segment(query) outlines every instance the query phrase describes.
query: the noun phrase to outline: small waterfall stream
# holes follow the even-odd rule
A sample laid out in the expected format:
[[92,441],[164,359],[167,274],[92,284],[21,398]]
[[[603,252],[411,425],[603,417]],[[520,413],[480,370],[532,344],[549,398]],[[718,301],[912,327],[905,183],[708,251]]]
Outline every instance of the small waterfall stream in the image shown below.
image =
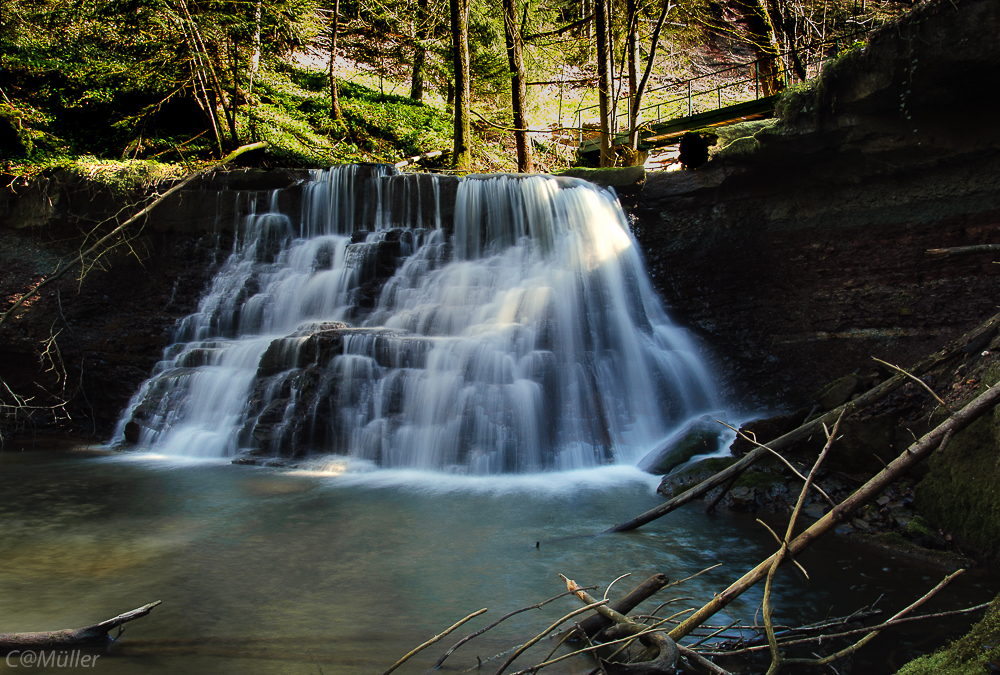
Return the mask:
[[634,463],[657,442],[693,416],[717,407],[712,382],[684,333],[669,322],[649,282],[624,215],[613,194],[580,180],[539,176],[471,176],[458,181],[456,194],[442,196],[442,180],[426,175],[403,175],[379,165],[350,165],[319,172],[305,189],[301,223],[278,213],[275,198],[266,213],[251,213],[241,223],[232,252],[194,312],[177,327],[175,340],[122,417],[116,437],[163,453],[199,456],[341,454],[387,467],[448,469],[478,474],[580,468],[616,462]]

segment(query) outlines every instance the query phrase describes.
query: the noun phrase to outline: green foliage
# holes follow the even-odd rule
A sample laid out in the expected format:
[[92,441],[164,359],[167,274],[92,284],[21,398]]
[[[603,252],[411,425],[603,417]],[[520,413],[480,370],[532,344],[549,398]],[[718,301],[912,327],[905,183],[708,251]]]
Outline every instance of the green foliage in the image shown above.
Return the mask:
[[248,135],[268,141],[275,147],[270,154],[282,164],[300,166],[324,166],[334,163],[357,161],[392,161],[431,150],[447,149],[451,142],[451,118],[432,106],[417,103],[406,97],[382,94],[364,86],[341,81],[339,87],[339,99],[344,118],[344,125],[336,124],[332,118],[327,79],[318,72],[285,65],[276,72],[268,72],[261,78],[261,102],[247,109],[245,124]]
[[109,187],[114,192],[125,194],[141,189],[148,188],[168,179],[182,178],[186,172],[185,168],[176,164],[164,164],[151,160],[128,160],[124,161],[108,160],[101,160],[91,157],[83,157],[65,164],[62,168],[69,170],[84,176],[95,183]]

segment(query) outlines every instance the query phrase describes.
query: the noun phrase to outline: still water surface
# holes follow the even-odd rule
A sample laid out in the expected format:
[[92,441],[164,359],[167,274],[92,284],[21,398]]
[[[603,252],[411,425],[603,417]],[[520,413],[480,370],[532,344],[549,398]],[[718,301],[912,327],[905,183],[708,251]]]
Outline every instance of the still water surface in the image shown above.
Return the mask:
[[[629,467],[609,467],[568,473],[474,478],[405,471],[365,470],[332,461],[309,470],[270,469],[132,455],[38,452],[0,454],[0,633],[84,626],[158,599],[164,603],[133,625],[95,669],[102,673],[380,673],[405,652],[481,606],[490,611],[466,626],[475,630],[505,613],[561,593],[560,572],[584,585],[605,584],[623,573],[633,573],[611,591],[614,599],[656,571],[678,579],[720,562],[723,566],[684,585],[674,596],[693,596],[676,607],[698,606],[775,549],[769,535],[750,518],[705,514],[694,505],[631,534],[585,537],[662,502],[654,493],[656,479]],[[806,622],[853,611],[885,592],[884,609],[897,611],[935,584],[945,572],[890,558],[834,537],[799,558],[814,578],[810,585],[783,569],[776,594],[777,620]],[[460,672],[532,635],[578,605],[566,598],[511,620],[462,648],[446,664],[443,672]],[[948,598],[931,602],[931,611],[987,600],[999,584],[986,573],[969,572]],[[908,653],[894,637],[871,645],[883,660],[863,672],[892,671]],[[424,672],[466,630],[465,626],[406,665],[401,672]],[[731,606],[731,613],[751,623],[762,594],[756,588]],[[939,643],[946,629],[939,624],[906,640],[921,647]],[[545,672],[587,672],[587,664],[577,664]],[[496,662],[478,672],[495,672]]]

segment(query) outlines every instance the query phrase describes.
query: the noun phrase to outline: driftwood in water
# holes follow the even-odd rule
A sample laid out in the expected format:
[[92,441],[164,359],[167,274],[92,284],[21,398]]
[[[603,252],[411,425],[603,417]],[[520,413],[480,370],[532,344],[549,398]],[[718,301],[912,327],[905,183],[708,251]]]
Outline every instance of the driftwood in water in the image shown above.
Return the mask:
[[[670,581],[665,574],[656,574],[649,578],[616,603],[610,606],[610,609],[623,615],[627,614],[642,602],[662,589]],[[612,625],[615,621],[599,613],[598,613],[578,623],[578,629],[583,631],[589,638]]]
[[126,623],[148,615],[155,606],[162,603],[158,600],[97,624],[75,629],[67,629],[55,631],[0,634],[0,652],[9,652],[20,649],[47,649],[101,646],[111,642],[113,638],[108,635],[110,631]]
[[[787,549],[788,556],[794,556],[849,517],[910,469],[937,449],[946,445],[954,435],[1000,403],[1000,386],[994,386],[976,398],[940,425],[913,444],[878,474],[788,544]],[[685,636],[767,575],[778,552],[759,564],[679,625],[670,631],[669,636],[677,641]]]
[[712,489],[727,482],[770,453],[770,449],[777,451],[807,439],[827,424],[832,424],[843,415],[846,417],[869,406],[909,381],[911,375],[920,376],[937,366],[961,354],[977,350],[987,344],[1000,326],[1000,314],[997,314],[944,349],[924,359],[904,373],[899,373],[855,399],[829,412],[766,444],[753,450],[737,462],[681,494],[627,522],[615,525],[605,532],[616,532],[632,530],[661,517],[689,502],[702,497]]

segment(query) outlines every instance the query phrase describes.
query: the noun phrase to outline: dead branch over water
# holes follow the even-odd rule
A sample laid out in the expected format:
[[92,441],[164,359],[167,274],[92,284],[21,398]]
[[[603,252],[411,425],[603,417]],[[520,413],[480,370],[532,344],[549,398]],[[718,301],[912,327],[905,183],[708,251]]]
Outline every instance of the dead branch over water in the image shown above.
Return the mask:
[[[894,366],[898,374],[854,401],[832,411],[776,440],[759,446],[738,463],[677,498],[609,531],[634,529],[705,493],[708,487],[726,483],[759,458],[800,441],[819,429],[827,436],[825,446],[805,479],[783,537],[771,530],[779,549],[702,606],[682,610],[663,620],[654,615],[677,598],[661,602],[652,613],[628,616],[639,604],[665,588],[676,586],[698,575],[669,584],[665,575],[653,575],[616,603],[597,599],[574,581],[560,574],[569,592],[586,605],[563,616],[528,641],[493,658],[507,656],[494,675],[501,675],[518,659],[571,618],[586,611],[595,613],[562,635],[562,639],[543,659],[513,675],[528,675],[571,657],[588,658],[604,675],[659,675],[674,672],[680,659],[694,672],[723,675],[727,672],[711,660],[713,656],[747,655],[767,650],[771,656],[768,675],[774,675],[789,666],[822,667],[854,653],[884,630],[910,621],[983,611],[989,603],[956,611],[918,616],[907,616],[951,582],[963,569],[950,575],[910,605],[876,626],[844,629],[878,613],[866,607],[848,616],[796,628],[776,626],[772,620],[774,609],[771,599],[777,569],[789,559],[808,577],[794,557],[869,502],[912,467],[948,443],[953,436],[1000,403],[1000,385],[989,388],[915,442],[875,476],[797,536],[793,536],[805,500],[819,468],[837,440],[841,420],[881,398],[910,379],[991,338],[1000,326],[999,314],[948,347],[906,370]],[[763,598],[764,626],[741,626],[739,620],[720,626],[709,626],[706,622],[762,579],[766,580]],[[858,640],[825,656],[794,658],[785,656],[783,648],[860,636]],[[496,625],[499,621],[465,638],[438,661],[438,666],[460,646]],[[587,645],[555,657],[556,650],[572,639]],[[566,593],[507,615],[501,619],[542,606],[562,597]],[[685,638],[698,638],[689,644],[680,644]],[[745,630],[754,633],[750,640],[744,637]],[[638,653],[633,646],[637,641],[643,647]]]

